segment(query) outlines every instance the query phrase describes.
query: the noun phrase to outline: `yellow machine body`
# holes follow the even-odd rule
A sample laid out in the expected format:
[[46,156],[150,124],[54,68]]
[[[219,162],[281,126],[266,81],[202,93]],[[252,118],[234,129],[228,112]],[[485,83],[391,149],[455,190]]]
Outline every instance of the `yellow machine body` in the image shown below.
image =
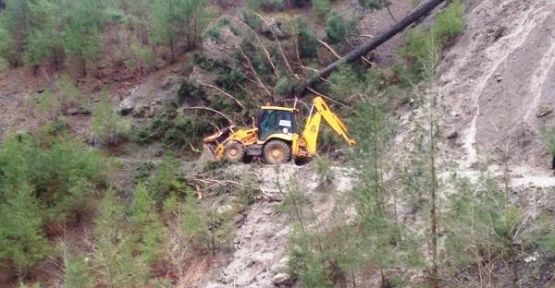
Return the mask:
[[[312,107],[301,135],[295,131],[294,114],[297,110],[295,108],[275,106],[262,106],[259,115],[262,115],[256,128],[243,128],[235,129],[234,125],[206,138],[204,142],[217,160],[226,159],[234,161],[243,160],[252,156],[261,156],[268,162],[274,164],[286,162],[292,159],[307,159],[316,155],[318,139],[322,119],[351,146],[357,143],[351,138],[346,127],[339,117],[331,111],[322,97],[314,97]],[[268,129],[266,125],[269,121],[274,125]]]

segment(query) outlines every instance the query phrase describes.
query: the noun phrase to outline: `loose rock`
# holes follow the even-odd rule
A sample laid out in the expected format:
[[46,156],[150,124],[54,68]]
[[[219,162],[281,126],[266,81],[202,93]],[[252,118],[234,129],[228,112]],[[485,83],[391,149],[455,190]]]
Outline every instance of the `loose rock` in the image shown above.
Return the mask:
[[552,113],[553,112],[553,108],[551,106],[547,105],[544,105],[540,107],[536,115],[538,119],[546,116]]
[[285,273],[277,273],[272,279],[272,284],[276,286],[290,286],[292,283],[293,282],[289,274]]
[[118,111],[121,115],[127,115],[133,111],[136,105],[129,97],[125,99],[119,104]]

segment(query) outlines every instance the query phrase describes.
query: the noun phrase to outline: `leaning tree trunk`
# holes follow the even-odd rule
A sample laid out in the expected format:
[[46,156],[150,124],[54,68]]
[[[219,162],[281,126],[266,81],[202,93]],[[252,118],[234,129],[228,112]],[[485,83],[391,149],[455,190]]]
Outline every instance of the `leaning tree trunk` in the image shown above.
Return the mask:
[[427,0],[412,11],[404,18],[399,22],[395,24],[375,38],[361,45],[343,57],[324,68],[307,80],[299,84],[295,89],[295,96],[302,97],[304,92],[311,86],[319,82],[322,77],[327,77],[331,72],[335,70],[341,65],[345,63],[349,63],[355,61],[378,47],[389,40],[402,31],[429,13],[446,0]]

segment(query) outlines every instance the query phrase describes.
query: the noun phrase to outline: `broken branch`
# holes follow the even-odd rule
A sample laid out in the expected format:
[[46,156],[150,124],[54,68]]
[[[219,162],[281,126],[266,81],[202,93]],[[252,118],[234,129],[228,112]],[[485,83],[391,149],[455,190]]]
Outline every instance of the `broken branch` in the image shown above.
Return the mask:
[[238,99],[234,97],[230,94],[226,92],[218,87],[210,84],[200,82],[199,84],[202,86],[208,87],[213,89],[219,92],[225,96],[233,100],[234,100],[244,111],[245,107]]
[[256,80],[256,81],[261,89],[262,88],[267,95],[275,102],[275,100],[272,94],[268,89],[261,79],[258,76],[258,74],[254,68],[248,56],[246,55],[241,47],[239,47],[239,52],[240,50],[241,54],[247,63],[248,66]]
[[193,107],[183,107],[179,110],[188,110],[186,109],[195,110],[205,110],[210,111],[219,115],[226,119],[229,123],[234,124],[234,121],[229,117],[223,113],[214,109],[204,106],[195,106]]

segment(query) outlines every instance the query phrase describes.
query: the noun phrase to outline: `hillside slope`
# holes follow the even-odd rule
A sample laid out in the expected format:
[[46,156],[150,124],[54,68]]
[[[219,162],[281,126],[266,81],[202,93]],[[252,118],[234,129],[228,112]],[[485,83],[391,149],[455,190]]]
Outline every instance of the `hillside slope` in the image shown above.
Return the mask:
[[555,16],[555,1],[522,1],[518,0],[496,1],[485,0],[483,1],[469,1],[467,17],[467,31],[445,55],[445,59],[441,65],[442,94],[447,108],[444,119],[447,130],[459,131],[461,135],[457,141],[457,157],[464,157],[462,168],[468,168],[480,160],[498,161],[503,151],[509,150],[512,163],[547,167],[550,160],[547,156],[541,129],[548,124],[554,124],[553,114],[539,115],[543,106],[548,112],[555,104]]

